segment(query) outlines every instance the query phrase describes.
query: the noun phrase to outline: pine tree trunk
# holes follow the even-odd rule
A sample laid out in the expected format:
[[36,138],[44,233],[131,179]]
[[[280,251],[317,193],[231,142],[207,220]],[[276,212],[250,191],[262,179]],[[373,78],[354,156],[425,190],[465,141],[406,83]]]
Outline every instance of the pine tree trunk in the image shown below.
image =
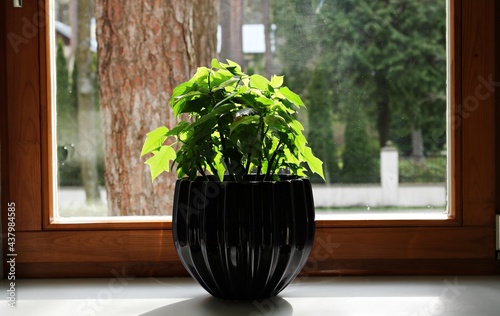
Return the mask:
[[[171,92],[175,86],[189,78],[194,73],[196,66],[207,65],[207,61],[216,56],[216,26],[218,19],[218,4],[216,0],[204,1],[200,0],[184,1],[136,1],[102,0],[96,2],[96,9],[100,95],[100,102],[104,139],[105,177],[110,215],[165,215],[171,213],[173,196],[173,190],[176,178],[175,172],[162,175],[152,184],[149,169],[144,164],[145,159],[139,156],[146,133],[155,128],[164,125],[171,127],[177,122],[168,104]],[[210,21],[205,21],[204,16],[210,16]]]
[[220,19],[219,23],[221,27],[221,48],[219,54],[219,59],[224,61],[226,59],[231,57],[231,22],[230,18],[231,14],[231,0],[220,0]]
[[419,164],[423,164],[425,162],[424,151],[424,146],[423,142],[422,129],[420,128],[416,128],[412,126],[411,132],[412,148],[412,156],[415,162]]
[[221,47],[220,58],[221,60],[230,59],[243,66],[243,57],[242,36],[243,14],[243,0],[221,0],[220,8],[221,16]]
[[231,17],[231,27],[232,31],[231,36],[232,56],[232,60],[236,62],[242,66],[244,61],[243,46],[242,32],[243,20],[243,0],[234,0],[230,3],[232,4]]
[[261,0],[262,22],[264,26],[265,38],[265,48],[264,57],[266,73],[266,77],[269,78],[273,75],[272,70],[272,62],[271,39],[271,26],[269,18],[270,14],[269,5],[269,0]]
[[76,62],[78,69],[78,80],[77,95],[78,113],[77,115],[79,140],[77,146],[77,150],[81,160],[81,175],[87,203],[95,203],[100,201],[100,196],[98,188],[97,157],[97,147],[99,143],[97,138],[95,112],[93,100],[94,91],[93,93],[92,72],[91,68],[92,62],[92,57],[90,47],[90,18],[92,10],[92,0],[79,0],[78,5],[77,25]]
[[196,66],[203,66],[210,67],[211,60],[218,57],[217,54],[217,29],[219,21],[219,0],[194,0],[194,18],[193,25],[194,31],[193,31],[196,60]]

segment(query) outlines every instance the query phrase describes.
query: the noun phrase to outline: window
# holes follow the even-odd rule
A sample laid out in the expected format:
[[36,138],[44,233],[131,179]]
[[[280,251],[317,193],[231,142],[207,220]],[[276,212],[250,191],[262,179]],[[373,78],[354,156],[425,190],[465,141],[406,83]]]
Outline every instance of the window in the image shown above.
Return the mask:
[[[273,0],[269,1],[233,1],[221,5],[218,38],[219,60],[230,59],[242,65],[245,71],[271,75],[273,71],[285,74],[285,84],[301,96],[308,108],[300,111],[298,118],[306,128],[309,143],[316,155],[324,161],[326,181],[312,174],[318,218],[333,219],[330,215],[377,219],[392,218],[446,219],[448,215],[446,208],[446,173],[447,169],[446,126],[447,91],[446,87],[447,41],[446,0],[393,1],[388,5],[381,1],[347,0],[314,3]],[[142,71],[133,65],[141,64],[143,70],[172,58],[158,51],[152,51],[148,44],[164,35],[161,31],[153,35],[131,37],[125,28],[108,36],[103,27],[104,16],[94,13],[104,10],[98,1],[94,11],[89,1],[53,0],[54,10],[49,18],[55,29],[50,32],[51,63],[55,64],[51,84],[56,105],[52,107],[52,128],[56,135],[53,146],[57,163],[53,168],[55,188],[54,220],[70,222],[76,217],[135,215],[169,215],[168,194],[155,195],[155,203],[150,203],[150,193],[162,189],[163,183],[150,184],[147,168],[140,162],[122,164],[136,159],[142,137],[153,113],[166,112],[164,94],[147,97],[168,74],[164,72]],[[114,120],[128,121],[119,132],[111,133]],[[145,20],[165,13],[146,9],[142,15]],[[134,25],[135,34],[146,34],[139,25]],[[122,88],[132,81],[140,83],[131,88]],[[97,64],[102,64],[113,71],[98,69]],[[79,89],[78,83],[84,83],[91,89]],[[104,74],[113,72],[113,80]],[[118,160],[112,152],[121,152]],[[129,50],[120,49],[124,42]],[[130,5],[124,11],[133,12]],[[123,170],[120,176],[113,170]],[[386,146],[390,139],[395,144]],[[127,57],[126,51],[135,52]],[[163,21],[174,20],[162,17]]]
[[[499,135],[495,120],[500,118],[495,106],[499,102],[494,93],[499,81],[498,68],[498,36],[499,6],[494,0],[472,1],[451,0],[450,5],[451,31],[451,110],[450,117],[453,123],[451,142],[451,170],[452,214],[448,219],[440,221],[424,220],[318,220],[315,245],[304,272],[311,274],[479,273],[498,273],[500,268],[495,256],[494,215],[498,205],[494,194],[499,192],[495,166],[498,152],[495,135]],[[51,171],[48,149],[51,144],[53,132],[47,122],[49,99],[47,59],[47,29],[43,22],[47,3],[42,0],[35,3],[26,1],[22,9],[13,8],[10,2],[4,2],[0,20],[0,50],[5,58],[0,61],[0,115],[2,194],[2,221],[4,234],[6,230],[8,202],[15,202],[16,212],[17,277],[94,276],[111,276],[117,273],[141,276],[161,276],[186,275],[174,251],[169,222],[159,221],[57,224],[50,215],[52,189],[46,184]],[[4,259],[7,252],[6,241],[4,237]]]

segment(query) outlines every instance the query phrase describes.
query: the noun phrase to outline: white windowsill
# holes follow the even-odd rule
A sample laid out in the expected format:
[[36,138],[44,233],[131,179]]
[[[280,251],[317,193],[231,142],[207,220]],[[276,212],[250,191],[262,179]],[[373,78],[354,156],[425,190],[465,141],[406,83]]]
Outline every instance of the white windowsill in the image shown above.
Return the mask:
[[120,278],[86,279],[34,279],[16,280],[17,309],[12,309],[7,306],[6,293],[8,286],[7,280],[2,280],[2,297],[0,301],[0,315],[118,315],[122,316],[131,315],[196,315],[247,315],[251,316],[262,315],[378,315],[382,316],[393,315],[441,315],[466,316],[472,315],[495,316],[500,310],[500,276],[417,276],[395,277],[386,276],[374,277],[308,277],[300,276],[276,298],[272,299],[244,302],[232,302],[213,298],[190,278],[141,278],[134,279]]

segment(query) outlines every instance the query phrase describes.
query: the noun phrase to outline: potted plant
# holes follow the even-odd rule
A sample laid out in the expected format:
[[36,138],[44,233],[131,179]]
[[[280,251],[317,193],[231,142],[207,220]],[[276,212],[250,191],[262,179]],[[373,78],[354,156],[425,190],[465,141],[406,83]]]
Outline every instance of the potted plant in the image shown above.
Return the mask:
[[251,299],[275,296],[296,277],[305,263],[311,250],[314,237],[314,207],[311,186],[306,174],[313,171],[323,177],[322,162],[313,155],[302,132],[303,128],[295,116],[298,109],[305,106],[299,96],[283,85],[283,76],[274,76],[269,80],[260,75],[246,75],[238,64],[229,60],[225,64],[214,59],[210,68],[200,67],[191,79],[177,86],[172,93],[170,104],[176,116],[190,116],[170,130],[163,126],[148,133],[140,156],[153,153],[145,163],[149,165],[153,180],[164,171],[170,171],[175,165],[178,178],[175,189],[172,225],[176,250],[185,268],[208,292],[217,297],[232,299]]

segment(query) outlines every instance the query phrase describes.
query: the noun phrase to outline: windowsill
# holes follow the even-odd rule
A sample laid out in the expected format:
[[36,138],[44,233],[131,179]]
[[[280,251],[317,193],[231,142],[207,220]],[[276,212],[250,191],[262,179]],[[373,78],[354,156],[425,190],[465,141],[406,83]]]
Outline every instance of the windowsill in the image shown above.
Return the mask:
[[[190,278],[148,278],[74,279],[30,279],[16,280],[17,309],[13,312],[8,306],[5,294],[0,302],[0,314],[5,315],[148,315],[290,315],[446,315],[496,315],[500,309],[500,276],[435,276],[323,277],[300,276],[276,298],[249,302],[238,302],[226,301],[213,298]],[[2,287],[4,294],[8,284],[7,280],[2,280]]]

